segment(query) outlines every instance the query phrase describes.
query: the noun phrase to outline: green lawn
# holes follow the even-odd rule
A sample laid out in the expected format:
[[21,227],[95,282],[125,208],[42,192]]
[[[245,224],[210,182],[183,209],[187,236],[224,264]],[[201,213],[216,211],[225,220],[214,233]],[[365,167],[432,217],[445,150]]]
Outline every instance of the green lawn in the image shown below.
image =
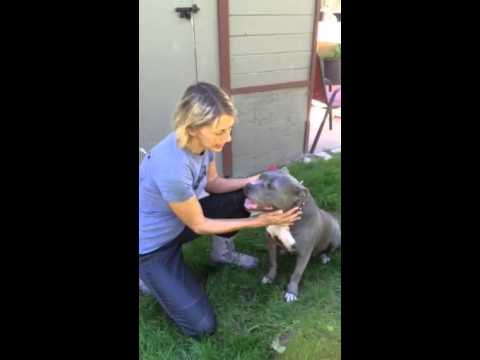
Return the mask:
[[[183,336],[166,316],[152,297],[141,297],[139,310],[140,356],[141,360],[178,359],[217,359],[221,360],[309,359],[321,360],[340,359],[341,258],[340,251],[336,252],[329,264],[323,266],[318,258],[313,258],[306,269],[301,283],[299,300],[291,305],[283,301],[283,291],[294,268],[295,258],[288,255],[280,256],[278,276],[272,285],[262,285],[260,281],[268,267],[268,256],[265,244],[265,229],[241,231],[236,240],[236,249],[259,257],[261,263],[257,269],[247,271],[231,267],[217,267],[208,264],[209,238],[201,237],[183,247],[186,261],[205,282],[209,298],[217,314],[218,329],[214,335],[199,342]],[[320,207],[340,216],[340,155],[335,155],[330,161],[315,160],[306,165],[300,163],[289,166],[290,172],[308,187]],[[271,344],[277,337],[286,349],[281,355],[272,349]]]

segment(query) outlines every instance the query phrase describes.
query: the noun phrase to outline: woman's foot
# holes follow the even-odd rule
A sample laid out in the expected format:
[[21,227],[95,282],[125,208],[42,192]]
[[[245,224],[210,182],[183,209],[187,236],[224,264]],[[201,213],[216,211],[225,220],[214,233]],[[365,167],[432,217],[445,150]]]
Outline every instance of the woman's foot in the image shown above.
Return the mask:
[[240,253],[235,251],[235,247],[234,245],[233,238],[226,238],[214,235],[212,238],[212,250],[210,255],[210,259],[215,263],[230,264],[242,267],[248,269],[255,268],[258,264],[258,259],[252,256],[246,254]]

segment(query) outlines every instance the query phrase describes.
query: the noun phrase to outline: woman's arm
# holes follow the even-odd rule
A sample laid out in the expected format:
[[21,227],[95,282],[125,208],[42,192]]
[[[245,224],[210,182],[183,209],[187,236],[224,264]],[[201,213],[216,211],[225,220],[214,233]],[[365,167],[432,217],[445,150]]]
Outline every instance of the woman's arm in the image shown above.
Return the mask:
[[211,219],[204,216],[200,203],[196,197],[192,197],[182,202],[169,203],[170,208],[181,221],[196,233],[202,235],[226,233],[246,228],[252,228],[263,227],[269,225],[290,225],[295,221],[299,219],[301,213],[298,208],[294,208],[284,213],[280,211],[262,214],[256,217],[233,219]]
[[206,190],[210,193],[224,193],[228,192],[235,191],[244,187],[248,183],[253,182],[258,179],[259,175],[255,175],[247,178],[239,179],[228,179],[220,177],[217,172],[215,161],[212,161],[208,167],[207,178],[207,183]]

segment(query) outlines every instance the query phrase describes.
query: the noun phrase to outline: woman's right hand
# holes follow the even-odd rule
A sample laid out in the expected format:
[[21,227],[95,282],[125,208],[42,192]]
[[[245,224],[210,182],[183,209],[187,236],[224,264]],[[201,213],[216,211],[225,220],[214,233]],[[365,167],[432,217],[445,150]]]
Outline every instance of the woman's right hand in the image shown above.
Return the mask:
[[296,221],[298,221],[301,217],[302,212],[299,207],[295,207],[285,212],[281,210],[270,212],[262,213],[256,218],[260,221],[260,226],[279,225],[287,225],[287,226],[291,225]]

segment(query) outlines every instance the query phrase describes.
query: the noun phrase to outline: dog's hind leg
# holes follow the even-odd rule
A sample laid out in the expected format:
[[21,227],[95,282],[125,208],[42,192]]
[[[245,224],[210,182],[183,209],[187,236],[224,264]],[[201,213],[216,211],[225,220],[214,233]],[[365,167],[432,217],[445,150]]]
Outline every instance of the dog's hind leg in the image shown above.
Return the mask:
[[304,252],[298,254],[295,269],[291,277],[284,297],[287,303],[289,303],[298,300],[298,287],[303,275],[303,273],[310,259],[312,253],[311,249],[310,251]]
[[336,220],[333,221],[335,221],[331,231],[329,248],[327,252],[323,253],[320,255],[322,263],[327,264],[331,259],[329,255],[331,254],[341,246],[341,232],[339,224]]
[[275,278],[276,278],[277,272],[277,246],[275,240],[274,240],[267,231],[267,246],[269,257],[269,270],[267,274],[262,278],[262,283],[265,284],[272,283]]

